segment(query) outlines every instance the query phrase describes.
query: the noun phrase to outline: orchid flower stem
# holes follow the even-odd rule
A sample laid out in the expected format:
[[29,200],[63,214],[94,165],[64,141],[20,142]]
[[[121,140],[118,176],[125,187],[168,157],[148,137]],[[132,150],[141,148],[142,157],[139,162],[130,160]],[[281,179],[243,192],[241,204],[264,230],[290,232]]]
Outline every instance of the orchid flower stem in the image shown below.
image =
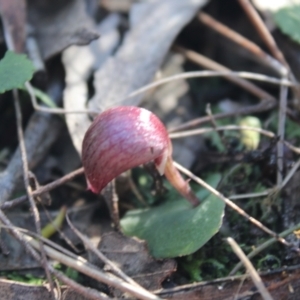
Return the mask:
[[176,190],[185,198],[191,203],[193,207],[199,206],[200,202],[200,201],[191,189],[188,183],[188,181],[185,181],[175,166],[171,157],[168,157],[166,164],[164,173],[166,177]]

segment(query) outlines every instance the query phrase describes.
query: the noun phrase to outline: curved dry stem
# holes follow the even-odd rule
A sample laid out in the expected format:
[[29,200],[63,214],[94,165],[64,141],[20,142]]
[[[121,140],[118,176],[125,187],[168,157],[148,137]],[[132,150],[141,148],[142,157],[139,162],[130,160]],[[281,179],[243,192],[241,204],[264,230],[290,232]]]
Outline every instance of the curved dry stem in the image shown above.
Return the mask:
[[163,84],[177,80],[193,78],[216,77],[225,76],[229,76],[239,78],[243,78],[255,80],[277,85],[290,86],[295,86],[296,84],[288,80],[284,79],[280,79],[273,77],[257,73],[245,72],[223,71],[210,71],[204,70],[206,71],[194,71],[186,72],[167,77],[156,81],[145,86],[129,94],[129,95],[122,99],[122,101],[129,98],[134,97],[138,95]]
[[[194,78],[216,77],[225,76],[229,76],[237,78],[244,78],[264,82],[277,85],[292,87],[297,85],[291,81],[284,79],[280,79],[262,74],[257,73],[245,72],[221,71],[204,71],[199,71],[185,72],[164,78],[144,86],[141,88],[136,90],[125,97],[121,99],[120,103],[125,100],[136,96],[163,84],[174,81],[183,79]],[[97,114],[100,112],[93,110],[81,110],[77,111],[68,110],[61,108],[46,108],[38,105],[33,89],[30,83],[26,83],[26,87],[30,96],[33,105],[35,109],[54,114],[80,113],[91,114]]]

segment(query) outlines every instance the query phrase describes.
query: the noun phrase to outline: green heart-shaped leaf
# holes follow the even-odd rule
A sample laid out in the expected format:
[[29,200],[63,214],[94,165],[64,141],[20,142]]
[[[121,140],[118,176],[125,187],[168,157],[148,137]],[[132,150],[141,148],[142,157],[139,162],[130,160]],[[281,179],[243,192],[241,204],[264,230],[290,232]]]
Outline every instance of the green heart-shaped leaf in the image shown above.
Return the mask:
[[[203,201],[198,207],[194,208],[184,199],[172,199],[157,207],[146,209],[142,209],[129,211],[121,221],[121,225],[125,234],[130,236],[134,236],[147,241],[151,254],[157,258],[168,258],[186,255],[193,253],[203,246],[213,235],[217,233],[221,225],[225,206],[224,202],[212,194],[207,197],[207,191],[202,189],[196,194]],[[212,186],[216,186],[220,180],[221,176],[216,173],[207,180]]]

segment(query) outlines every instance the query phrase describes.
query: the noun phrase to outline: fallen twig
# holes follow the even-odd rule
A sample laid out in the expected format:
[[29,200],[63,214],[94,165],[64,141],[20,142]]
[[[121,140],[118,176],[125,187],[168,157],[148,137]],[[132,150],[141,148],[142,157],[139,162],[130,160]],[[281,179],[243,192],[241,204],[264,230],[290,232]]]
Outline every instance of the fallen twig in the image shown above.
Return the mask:
[[278,114],[278,125],[277,134],[279,138],[279,142],[277,144],[277,184],[278,188],[281,185],[282,181],[283,174],[284,158],[284,143],[283,143],[285,135],[286,116],[287,104],[287,97],[288,91],[287,87],[281,86],[280,91],[279,111]]
[[[230,125],[226,125],[228,126],[220,126],[216,128],[203,128],[178,132],[170,133],[170,137],[171,139],[178,138],[189,137],[187,136],[198,135],[203,134],[215,131],[232,130],[244,130],[242,129],[248,130],[252,130],[264,135],[270,138],[275,138],[276,136],[273,132],[266,130],[254,127],[246,126]],[[284,144],[291,150],[297,154],[300,154],[300,148],[294,146],[288,142],[287,141],[283,141]]]
[[[56,276],[60,280],[75,290],[82,295],[89,299],[98,300],[105,300],[109,299],[107,296],[93,289],[84,287],[67,277],[62,273],[56,270],[47,262],[49,271]],[[24,247],[25,250],[38,262],[43,263],[41,258],[34,248],[30,245],[25,237],[26,235],[22,234],[19,230],[15,228],[0,209],[0,221],[6,226],[6,230],[12,234]],[[34,241],[36,242],[37,249],[39,249],[38,241]]]
[[67,214],[66,217],[68,223],[71,228],[75,233],[82,241],[87,249],[91,250],[100,260],[111,268],[114,273],[125,281],[131,284],[136,286],[141,287],[141,286],[128,276],[115,264],[110,260],[98,249],[91,243],[90,239],[81,233],[71,222]]
[[250,2],[249,0],[239,0],[240,5],[248,16],[250,20],[253,24],[260,36],[267,46],[275,58],[283,64],[290,70],[290,69],[282,53],[279,48],[278,48],[274,39],[265,25],[258,13]]
[[[137,297],[140,299],[151,300],[159,300],[160,298],[140,287],[125,282],[114,276],[104,273],[97,268],[92,266],[82,257],[78,256],[76,260],[65,255],[45,245],[45,251],[48,256],[86,275],[99,281],[109,285],[117,288],[121,290]],[[25,240],[33,247],[38,250],[38,242],[32,238],[26,235],[24,235]]]
[[[22,161],[23,171],[23,178],[24,184],[26,191],[30,204],[34,219],[37,234],[41,235],[41,229],[40,218],[38,210],[36,206],[35,201],[32,195],[32,189],[30,185],[29,178],[29,172],[27,156],[25,145],[24,136],[22,126],[22,115],[19,100],[18,92],[15,88],[13,91],[14,104],[16,116],[17,130],[20,148]],[[51,293],[53,298],[55,298],[54,291],[54,285],[48,267],[46,255],[43,247],[43,243],[39,240],[39,246],[41,254],[42,264],[45,271],[46,276],[49,283]]]
[[258,273],[255,269],[250,261],[246,256],[242,250],[233,238],[229,237],[228,239],[227,237],[227,241],[232,248],[232,249],[239,258],[243,264],[244,264],[250,275],[254,283],[261,295],[264,300],[273,300],[273,299],[269,292],[264,285]]
[[295,95],[299,100],[300,94],[300,90],[298,82],[285,58],[283,54],[277,45],[275,40],[265,24],[262,19],[249,0],[239,0],[240,5],[248,16],[251,22],[252,22],[258,33],[274,57],[279,61],[287,68],[288,72],[285,76],[287,76],[296,84],[292,88]]
[[[248,115],[254,113],[258,113],[270,110],[276,106],[276,102],[272,101],[263,101],[257,105],[253,105],[242,108],[238,110],[235,110],[231,112],[226,112],[222,113],[214,114],[214,120],[226,118],[234,116],[235,117],[241,115]],[[210,120],[209,116],[203,116],[205,117],[200,117],[176,126],[168,130],[171,133],[191,128],[201,124],[208,123]]]
[[[174,49],[185,56],[188,59],[202,66],[211,70],[220,71],[224,71],[231,72],[230,69],[197,52],[181,47],[175,45]],[[270,94],[265,91],[251,82],[243,78],[224,75],[225,78],[246,90],[255,96],[263,100],[270,100],[275,101],[275,98]]]
[[280,75],[283,76],[287,75],[288,72],[286,68],[282,63],[275,59],[264,51],[256,44],[243,36],[237,32],[231,29],[225,25],[219,22],[215,19],[209,15],[201,11],[198,15],[198,19],[204,24],[208,26],[239,45],[240,46],[246,49],[260,59],[260,61],[266,64],[274,70]]
[[[76,170],[44,186],[39,187],[39,188],[32,192],[32,196],[34,197],[50,191],[59,186],[71,180],[77,176],[81,175],[84,171],[83,168],[80,168]],[[18,205],[25,202],[27,200],[27,196],[25,195],[20,197],[19,197],[7,202],[3,203],[0,207],[1,210],[9,209]]]

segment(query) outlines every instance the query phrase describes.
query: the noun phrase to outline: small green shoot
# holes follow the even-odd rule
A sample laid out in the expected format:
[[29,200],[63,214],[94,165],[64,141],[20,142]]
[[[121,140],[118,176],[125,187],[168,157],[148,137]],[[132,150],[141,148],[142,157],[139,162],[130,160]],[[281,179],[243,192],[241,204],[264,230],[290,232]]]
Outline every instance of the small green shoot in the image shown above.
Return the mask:
[[67,209],[67,207],[63,205],[56,217],[53,221],[49,223],[43,228],[42,229],[41,233],[43,237],[48,238],[48,239],[58,231],[62,226],[63,222],[64,222]]
[[[37,97],[42,103],[51,108],[56,108],[58,107],[54,101],[50,98],[48,94],[45,93],[39,89],[34,87],[32,87],[35,97]],[[25,87],[24,90],[26,90]]]

